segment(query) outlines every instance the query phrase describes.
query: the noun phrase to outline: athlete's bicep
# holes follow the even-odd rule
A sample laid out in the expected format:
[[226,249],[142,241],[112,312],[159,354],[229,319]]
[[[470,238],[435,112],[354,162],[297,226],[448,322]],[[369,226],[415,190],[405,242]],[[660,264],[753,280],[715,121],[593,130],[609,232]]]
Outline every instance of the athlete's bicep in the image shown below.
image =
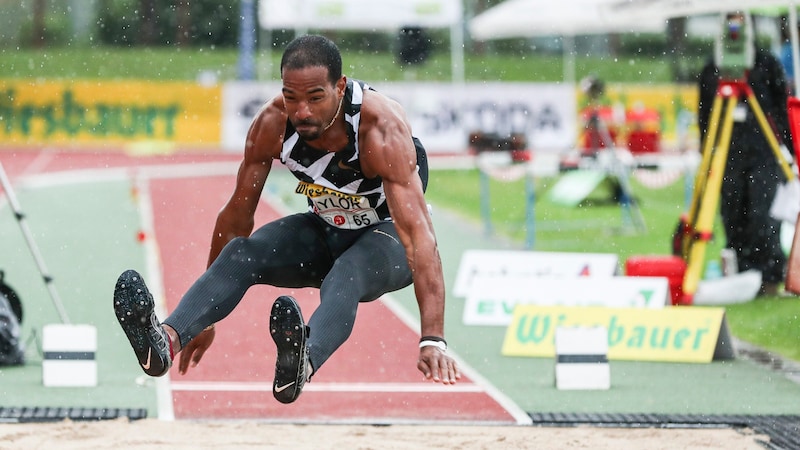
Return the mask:
[[235,220],[247,219],[251,221],[271,168],[273,160],[280,157],[281,146],[286,120],[285,115],[280,107],[276,105],[274,99],[269,102],[259,111],[249,129],[246,137],[243,158],[237,173],[235,188],[225,208],[231,211],[226,212]]

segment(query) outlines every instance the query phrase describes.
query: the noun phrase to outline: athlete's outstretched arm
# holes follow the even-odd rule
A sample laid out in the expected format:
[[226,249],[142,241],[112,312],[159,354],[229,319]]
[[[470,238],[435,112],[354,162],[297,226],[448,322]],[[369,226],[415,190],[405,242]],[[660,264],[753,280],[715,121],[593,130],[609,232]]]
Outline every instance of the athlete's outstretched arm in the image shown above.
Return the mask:
[[[363,104],[360,131],[361,136],[360,149],[363,169],[368,176],[381,176],[389,208],[400,238],[405,248],[408,262],[412,272],[415,293],[420,311],[421,336],[444,337],[444,318],[445,292],[441,261],[431,220],[423,194],[422,184],[416,170],[416,154],[409,125],[403,111],[397,103],[373,91],[366,91]],[[418,367],[426,378],[447,384],[455,383],[461,374],[454,360],[438,347],[427,346],[420,349]]]
[[[279,156],[286,120],[281,97],[279,96],[265,104],[253,120],[246,137],[243,159],[239,167],[234,190],[230,198],[219,212],[212,237],[208,263],[209,267],[232,238],[249,236],[254,227],[254,217],[258,202],[270,170],[273,159]],[[213,324],[190,341],[180,354],[179,372],[183,374],[191,367],[196,366],[212,343],[215,336]]]
[[249,236],[254,227],[254,216],[258,202],[271,167],[272,160],[279,156],[286,120],[281,107],[275,106],[279,99],[274,99],[266,104],[254,118],[246,137],[243,159],[239,167],[234,190],[231,197],[219,212],[212,237],[208,265],[210,266],[230,239],[241,236]]

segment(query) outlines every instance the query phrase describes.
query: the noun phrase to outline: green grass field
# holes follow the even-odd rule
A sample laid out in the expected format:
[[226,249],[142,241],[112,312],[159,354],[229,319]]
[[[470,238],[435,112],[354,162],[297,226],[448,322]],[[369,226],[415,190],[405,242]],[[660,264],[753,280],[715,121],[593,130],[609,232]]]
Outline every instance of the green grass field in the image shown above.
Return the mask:
[[[40,50],[0,49],[0,57],[4,61],[0,68],[0,78],[91,79],[195,80],[201,72],[212,72],[221,80],[236,79],[238,52],[234,49],[211,50],[200,48],[175,49],[171,48],[134,48],[130,49],[88,48],[53,48]],[[554,82],[563,80],[563,58],[559,55],[533,53],[519,57],[504,55],[465,55],[465,78],[469,81],[505,81]],[[346,75],[371,81],[450,81],[452,77],[450,54],[446,52],[435,53],[422,65],[403,69],[391,54],[343,52],[343,70]],[[635,60],[582,56],[576,56],[576,80],[591,73],[609,82],[666,83],[670,81],[670,66],[666,59],[647,58]],[[257,57],[258,78],[264,80],[277,79],[280,53],[276,52],[268,54],[261,52]]]

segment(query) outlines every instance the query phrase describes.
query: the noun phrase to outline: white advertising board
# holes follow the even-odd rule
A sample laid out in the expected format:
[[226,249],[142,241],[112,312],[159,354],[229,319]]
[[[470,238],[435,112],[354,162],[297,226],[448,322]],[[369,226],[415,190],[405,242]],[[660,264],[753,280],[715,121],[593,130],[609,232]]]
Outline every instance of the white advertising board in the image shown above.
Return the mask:
[[526,135],[528,148],[535,150],[550,149],[565,149],[574,147],[577,118],[574,88],[565,84],[531,83],[468,83],[462,86],[437,83],[399,83],[375,86],[378,90],[399,102],[406,109],[413,132],[431,152],[463,152],[467,149],[469,135],[474,132],[495,133],[506,136],[514,132]]
[[518,304],[528,304],[540,306],[598,306],[616,308],[646,308],[657,309],[662,308],[667,304],[669,291],[668,280],[664,277],[534,277],[513,275],[515,276],[480,276],[473,278],[464,306],[463,321],[465,325],[489,325],[506,326],[511,323],[514,307]]
[[[471,293],[474,280],[480,277],[507,277],[511,280],[526,278],[559,277],[612,277],[618,272],[618,255],[612,254],[557,252],[515,251],[493,250],[468,250],[463,253],[459,266],[453,292],[455,296],[466,297]],[[507,284],[503,281],[498,280],[498,284]]]
[[241,82],[225,82],[222,88],[222,125],[221,138],[223,148],[227,151],[239,153],[243,151],[247,132],[256,114],[266,101],[280,93],[281,89],[281,83]]
[[[381,83],[373,87],[383,94],[398,101],[405,108],[414,135],[420,139],[429,153],[463,153],[467,151],[469,136],[473,132],[496,133],[503,135],[522,133],[526,135],[529,149],[567,149],[574,145],[577,123],[574,88],[560,84],[520,83],[470,83],[463,85],[444,83]],[[222,144],[225,149],[237,152],[242,149],[246,133],[254,115],[263,103],[280,92],[280,83],[230,82],[223,85],[223,117]]]

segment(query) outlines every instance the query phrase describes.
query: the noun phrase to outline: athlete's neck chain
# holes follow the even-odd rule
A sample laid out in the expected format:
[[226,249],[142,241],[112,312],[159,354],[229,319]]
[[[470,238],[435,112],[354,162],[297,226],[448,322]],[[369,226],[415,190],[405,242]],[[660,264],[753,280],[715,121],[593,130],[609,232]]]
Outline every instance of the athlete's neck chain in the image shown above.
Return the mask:
[[342,96],[342,97],[339,104],[335,114],[327,126],[325,126],[322,132],[324,132],[323,133],[333,125],[336,119],[337,119],[342,107],[344,96]]

